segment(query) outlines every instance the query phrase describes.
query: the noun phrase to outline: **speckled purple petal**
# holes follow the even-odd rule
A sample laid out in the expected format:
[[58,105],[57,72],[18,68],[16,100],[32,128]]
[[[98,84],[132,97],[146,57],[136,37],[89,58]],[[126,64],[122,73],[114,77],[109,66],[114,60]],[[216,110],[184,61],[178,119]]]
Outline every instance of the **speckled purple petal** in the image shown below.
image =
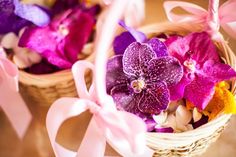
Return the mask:
[[157,127],[159,128],[155,128],[155,132],[166,133],[173,133],[174,132],[173,128],[169,127]]
[[203,71],[208,77],[210,79],[214,82],[220,82],[218,81],[228,80],[234,78],[236,78],[236,74],[235,70],[228,65],[226,64],[220,63],[216,63],[216,62],[212,60],[209,60],[205,62],[203,66]]
[[161,57],[166,56],[168,55],[167,48],[165,44],[157,38],[153,38],[151,39],[147,42],[149,46],[150,45],[151,46],[156,54],[157,57]]
[[154,114],[159,114],[161,111],[166,109],[168,105],[169,101],[169,91],[168,91],[166,83],[162,82],[156,82],[158,83],[148,85],[147,84],[146,89],[147,90],[143,91],[142,96],[138,104],[138,106],[139,110],[145,113]]
[[191,54],[191,58],[197,61],[198,64],[203,65],[206,60],[213,60],[217,62],[220,62],[220,59],[216,49],[216,47],[210,37],[206,32],[202,32],[198,33],[192,33],[184,37],[188,42],[189,40],[189,50]]
[[119,24],[128,31],[129,31],[131,35],[135,38],[137,42],[143,42],[147,40],[147,39],[144,33],[138,31],[132,28],[127,26],[124,22],[125,21],[120,21]]
[[183,69],[181,65],[177,59],[173,57],[169,56],[165,56],[167,57],[162,57],[157,59],[153,59],[149,62],[148,69],[147,73],[148,81],[155,82],[160,81],[164,81],[166,82],[168,86],[176,84],[182,79],[183,75]]
[[146,66],[147,67],[149,63],[149,62],[151,59],[156,57],[156,55],[155,53],[149,45],[142,43],[136,42],[134,42],[128,46],[124,53],[123,58],[123,70],[126,74],[135,76],[139,76],[147,70]]
[[201,110],[203,110],[207,105],[212,98],[214,94],[214,88],[215,84],[208,78],[201,75],[196,75],[194,80],[188,85],[185,88],[185,90],[184,97],[188,100],[194,104],[194,106]]
[[112,88],[118,85],[124,84],[128,84],[128,78],[123,71],[122,61],[122,57],[120,54],[109,59],[107,63],[107,67],[106,80],[106,88],[109,95],[110,93]]
[[26,4],[22,4],[18,1],[20,0],[13,0],[14,2],[15,8],[14,13],[20,17],[29,21],[30,21],[36,25],[40,26],[44,26],[48,24],[50,22],[50,18],[42,9],[35,5]]
[[134,37],[128,32],[124,32],[118,36],[114,39],[113,46],[114,51],[116,55],[123,54],[125,50],[131,43],[136,41]]
[[121,84],[123,85],[118,85],[112,88],[111,91],[111,95],[113,98],[114,102],[115,102],[118,109],[118,110],[122,110],[138,115],[138,116],[143,114],[138,108],[138,103],[140,99],[140,97],[139,95],[135,95],[131,94],[129,90],[127,85],[125,84]]

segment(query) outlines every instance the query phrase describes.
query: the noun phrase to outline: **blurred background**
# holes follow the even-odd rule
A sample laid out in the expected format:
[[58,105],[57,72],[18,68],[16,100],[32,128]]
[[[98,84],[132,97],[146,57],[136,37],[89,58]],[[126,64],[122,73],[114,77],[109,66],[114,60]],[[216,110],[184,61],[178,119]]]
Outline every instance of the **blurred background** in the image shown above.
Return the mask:
[[[25,97],[28,106],[33,114],[34,118],[30,126],[24,139],[21,141],[17,138],[16,134],[12,128],[4,113],[0,109],[0,157],[52,157],[54,156],[50,145],[45,127],[45,119],[48,107],[42,107],[41,105],[34,102],[28,97]],[[89,120],[91,116],[89,113],[83,113],[82,116],[70,119],[64,123],[59,132],[57,139],[58,142],[62,144],[66,147],[74,150],[78,147],[83,136]],[[210,147],[205,154],[202,155],[202,157],[234,157],[236,153],[236,117],[233,116],[228,126],[219,139],[213,144]],[[164,22],[167,20],[163,9],[163,0],[146,0],[146,18],[143,25],[159,22]],[[208,2],[207,0],[189,1],[187,2],[192,2],[197,4],[207,9]],[[236,52],[236,47],[235,40],[231,39],[225,34],[225,39],[229,42],[232,49]],[[117,154],[109,147],[107,149],[107,155]],[[225,1],[221,0],[221,4]],[[92,148],[89,150],[87,151],[92,151]]]

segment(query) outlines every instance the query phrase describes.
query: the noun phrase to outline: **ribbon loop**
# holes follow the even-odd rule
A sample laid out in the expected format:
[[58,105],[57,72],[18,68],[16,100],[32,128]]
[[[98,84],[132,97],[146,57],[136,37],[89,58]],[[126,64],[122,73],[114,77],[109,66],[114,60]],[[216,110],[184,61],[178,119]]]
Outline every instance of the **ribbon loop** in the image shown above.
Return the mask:
[[[208,11],[207,11],[198,5],[187,2],[171,1],[164,2],[164,8],[168,19],[172,22],[191,22],[193,23],[202,25],[204,30],[208,32],[212,37],[213,40],[219,41],[223,41],[223,37],[219,32],[220,25],[231,37],[236,38],[236,14],[234,10],[235,10],[236,6],[236,0],[229,0],[226,2],[219,8],[219,0],[209,0],[209,4]],[[191,14],[179,15],[174,13],[173,14],[172,9],[179,7],[190,13]]]

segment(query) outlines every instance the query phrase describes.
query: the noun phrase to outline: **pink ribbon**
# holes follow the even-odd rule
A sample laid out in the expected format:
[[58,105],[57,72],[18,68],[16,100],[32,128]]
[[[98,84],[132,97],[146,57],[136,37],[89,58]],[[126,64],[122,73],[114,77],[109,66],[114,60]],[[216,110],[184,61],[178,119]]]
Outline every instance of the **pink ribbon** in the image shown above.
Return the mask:
[[23,138],[24,135],[32,118],[30,113],[25,103],[18,92],[19,91],[18,84],[18,70],[16,66],[7,59],[4,55],[3,49],[0,46],[0,106],[3,110],[7,116],[15,130],[16,131],[19,138]]
[[[173,1],[168,1],[164,2],[164,8],[168,19],[172,22],[186,22],[196,24],[201,24],[207,32],[211,35],[213,39],[218,41],[222,41],[223,39],[222,35],[219,33],[220,25],[231,37],[236,38],[236,14],[235,10],[236,6],[236,0],[229,0],[219,7],[219,0],[209,0],[209,4],[208,11],[198,5],[187,2]],[[183,9],[189,13],[190,14],[178,15],[172,12],[174,8],[176,8],[179,7]]]
[[[114,36],[119,19],[122,17],[126,10],[130,1],[118,0],[113,0],[106,15],[107,15],[103,20],[102,25],[99,29],[95,43],[95,51],[96,55],[95,66],[87,61],[79,61],[74,64],[72,68],[72,71],[78,94],[80,98],[62,98],[53,103],[47,115],[46,121],[46,125],[48,132],[50,141],[54,150],[56,157],[103,157],[105,152],[106,142],[107,142],[121,155],[127,157],[147,157],[152,156],[153,151],[146,146],[145,138],[146,126],[144,122],[138,117],[130,113],[123,111],[118,111],[116,108],[111,96],[107,95],[105,83],[106,67],[106,63],[110,46]],[[93,115],[79,149],[75,152],[66,149],[56,142],[56,137],[58,130],[63,122],[67,119],[81,114],[88,109]],[[88,91],[84,79],[86,69],[92,70],[94,78],[93,82]]]

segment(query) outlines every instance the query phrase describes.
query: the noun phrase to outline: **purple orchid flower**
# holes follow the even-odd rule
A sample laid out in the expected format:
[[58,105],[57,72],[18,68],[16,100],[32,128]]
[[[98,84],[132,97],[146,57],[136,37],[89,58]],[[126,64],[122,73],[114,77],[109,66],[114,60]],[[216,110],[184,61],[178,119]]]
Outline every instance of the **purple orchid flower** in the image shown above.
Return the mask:
[[33,23],[38,26],[42,26],[47,25],[50,21],[50,19],[46,12],[45,12],[39,7],[35,5],[23,4],[20,3],[19,0],[0,0],[0,34],[5,34],[11,32],[13,32],[17,34],[23,27],[30,25]]
[[141,117],[150,114],[159,114],[161,111],[166,109],[169,102],[169,92],[168,87],[176,84],[180,81],[183,75],[183,71],[182,67],[177,59],[173,57],[166,55],[166,48],[163,49],[163,43],[156,38],[153,38],[147,43],[132,42],[126,49],[123,56],[121,55],[117,55],[112,58],[108,61],[107,68],[107,74],[106,78],[107,92],[113,97],[118,109],[125,110],[129,112],[133,113]]
[[229,65],[221,63],[221,61],[217,52],[214,44],[211,40],[209,36],[205,31],[200,33],[192,33],[184,37],[175,36],[170,38],[166,40],[166,44],[170,55],[178,59],[184,68],[184,75],[181,81],[176,85],[170,87],[171,100],[176,100],[180,99],[184,97],[195,105],[198,109],[203,110],[207,105],[211,99],[214,93],[214,87],[216,83],[224,80],[228,80],[236,76],[236,72]]
[[89,13],[85,12],[79,8],[71,9],[64,12],[60,15],[54,18],[48,26],[42,27],[31,27],[26,29],[22,35],[19,42],[19,46],[26,47],[31,49],[38,53],[43,57],[47,59],[48,62],[56,66],[61,69],[66,69],[71,68],[72,64],[77,60],[78,53],[80,53],[84,45],[88,40],[95,24],[95,20],[93,16]]

